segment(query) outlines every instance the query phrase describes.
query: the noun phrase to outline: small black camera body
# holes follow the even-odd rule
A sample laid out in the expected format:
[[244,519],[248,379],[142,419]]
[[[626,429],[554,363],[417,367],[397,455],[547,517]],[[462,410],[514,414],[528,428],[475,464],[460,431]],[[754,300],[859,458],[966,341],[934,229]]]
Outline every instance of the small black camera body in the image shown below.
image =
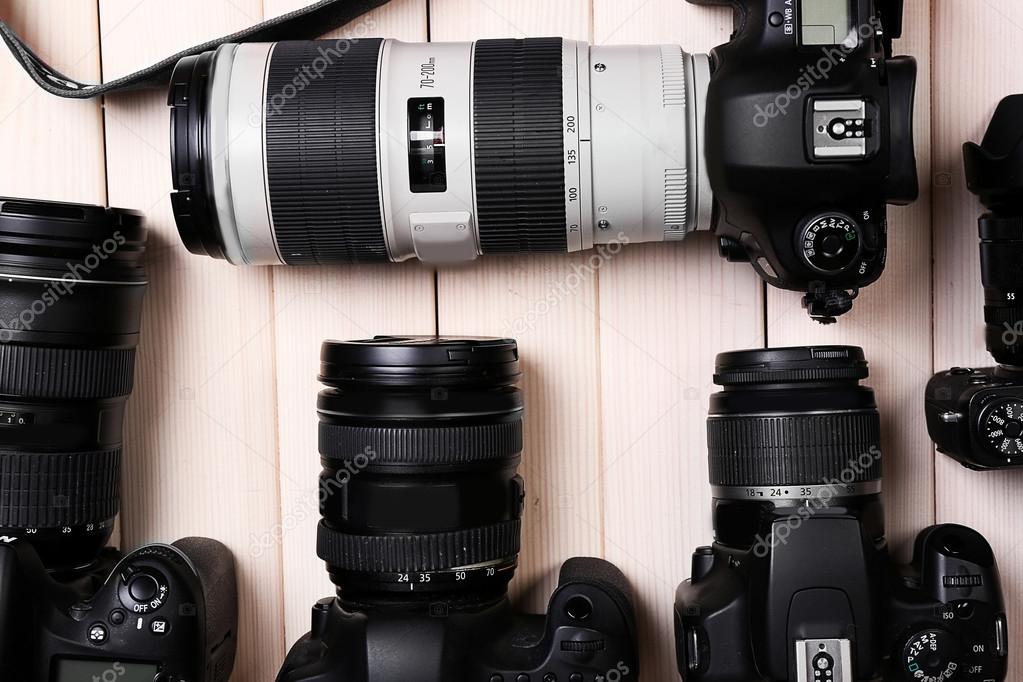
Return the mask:
[[322,466],[320,497],[323,517],[318,530],[318,555],[325,561],[338,594],[314,605],[311,632],[294,645],[277,678],[278,682],[368,682],[372,680],[423,682],[618,682],[640,679],[634,615],[624,575],[608,562],[590,557],[565,561],[547,615],[521,615],[514,610],[506,592],[518,564],[525,487],[517,472],[522,450],[522,394],[515,385],[520,375],[517,346],[513,340],[422,337],[379,337],[368,341],[324,343],[320,379],[330,387],[319,394],[319,440]]
[[938,450],[972,469],[989,470],[1023,466],[1023,94],[1006,98],[999,104],[981,145],[970,143],[964,145],[965,172],[969,189],[978,196],[988,211],[979,218],[980,260],[985,299],[984,308],[986,348],[999,365],[980,369],[956,368],[934,375],[927,385],[925,399],[928,431]]
[[902,0],[857,0],[850,2],[820,2],[809,0],[688,0],[697,5],[730,5],[736,10],[733,40],[711,51],[712,76],[707,97],[705,157],[716,204],[715,227],[723,255],[731,260],[749,261],[765,281],[777,287],[806,292],[804,303],[810,314],[825,323],[849,310],[859,289],[879,279],[886,262],[887,204],[908,204],[919,196],[913,137],[913,110],[917,67],[913,57],[892,57],[892,40],[902,35]]
[[852,347],[818,347],[735,352],[719,355],[715,381],[725,389],[712,397],[708,430],[716,544],[695,551],[691,577],[678,588],[676,602],[677,658],[685,682],[818,681],[843,682],[960,680],[974,682],[1006,679],[1008,634],[998,571],[991,547],[977,531],[951,524],[929,527],[918,535],[911,565],[894,565],[888,556],[881,499],[880,420],[871,390],[859,383],[868,373],[862,350]]
[[20,682],[91,682],[96,679],[123,682],[226,682],[232,669],[236,645],[236,580],[233,558],[228,549],[218,542],[203,538],[186,538],[169,545],[154,544],[142,547],[121,558],[111,549],[104,550],[93,567],[58,581],[48,572],[32,545],[20,539],[0,544],[0,678]]

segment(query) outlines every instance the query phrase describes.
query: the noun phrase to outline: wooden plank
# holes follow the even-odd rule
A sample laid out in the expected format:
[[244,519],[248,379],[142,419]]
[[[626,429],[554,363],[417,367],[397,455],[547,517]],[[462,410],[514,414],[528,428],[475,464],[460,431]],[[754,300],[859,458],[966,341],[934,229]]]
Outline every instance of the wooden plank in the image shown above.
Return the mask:
[[[353,267],[281,267],[273,269],[280,447],[281,527],[285,589],[286,638],[289,645],[309,630],[310,609],[316,600],[334,592],[323,563],[316,556],[317,484],[320,468],[317,447],[315,400],[321,386],[317,380],[320,344],[326,339],[366,338],[381,334],[432,334],[435,330],[435,295],[433,270],[415,261],[407,264]],[[396,0],[329,36],[394,38],[407,41],[426,40],[426,0]],[[267,15],[278,14],[305,5],[305,0],[274,0],[265,4]]]
[[[985,350],[983,338],[983,303],[978,250],[977,220],[984,207],[966,190],[961,148],[963,141],[980,141],[998,102],[1005,96],[1023,92],[1023,67],[1017,49],[1023,34],[1023,5],[1013,0],[992,0],[982,3],[935,2],[933,20],[934,54],[934,365],[941,370],[954,366],[990,366],[994,363]],[[939,453],[936,468],[936,509],[938,522],[962,523],[978,529],[992,543],[1000,569],[1010,625],[1010,667],[1007,679],[1019,679],[1023,672],[1023,662],[1019,655],[1023,638],[1019,625],[1023,620],[1023,547],[1019,535],[1023,515],[1019,503],[1023,472],[970,472]],[[922,386],[914,402],[921,403]]]
[[896,42],[896,53],[916,56],[919,68],[915,115],[916,146],[922,197],[910,207],[889,207],[888,264],[881,280],[862,291],[851,313],[841,317],[836,324],[825,327],[811,320],[801,308],[799,294],[774,289],[768,293],[768,340],[771,346],[818,344],[849,344],[863,346],[870,365],[871,377],[866,383],[875,389],[882,417],[886,519],[889,539],[898,559],[908,562],[916,532],[933,522],[933,461],[921,403],[922,387],[932,374],[931,348],[931,274],[930,251],[931,191],[930,116],[930,0],[912,0],[906,3],[903,38]]
[[[249,550],[256,538],[280,524],[273,337],[275,316],[268,269],[240,268],[187,253],[176,234],[168,197],[171,186],[166,95],[162,90],[107,98],[105,112],[110,201],[147,211],[150,231],[149,258],[150,280],[135,393],[129,422],[125,474],[123,528],[127,544],[172,540],[186,534],[203,534],[224,541],[235,553],[239,574],[239,647],[235,680],[263,679],[279,665],[284,655],[282,572],[279,546],[256,556]],[[212,3],[196,0],[168,3],[101,0],[104,76],[111,78],[136,69],[183,48],[254,23],[262,16],[259,0]]]
[[[575,268],[585,267],[588,255],[538,257],[484,257],[468,266],[440,270],[438,278],[438,320],[441,334],[497,335],[517,337],[524,362],[524,388],[527,408],[525,452],[520,472],[525,481],[527,497],[520,568],[512,590],[525,609],[545,610],[561,561],[576,555],[601,555],[602,503],[599,490],[580,485],[599,478],[599,393],[595,315],[596,279],[577,276]],[[444,0],[431,3],[431,40],[444,41],[556,35],[585,40],[589,38],[590,11],[588,0],[560,2],[497,0]]]
[[[99,103],[62,100],[42,91],[25,73],[3,45],[0,56],[0,146],[4,151],[4,161],[0,166],[0,194],[12,197],[26,197],[102,204],[106,202],[102,115]],[[44,3],[21,0],[0,0],[0,16],[52,66],[81,80],[98,80],[100,72],[99,22],[95,3],[72,0],[54,0]]]
[[[710,234],[696,234],[681,243],[628,246],[599,273],[602,443],[601,484],[606,505],[604,535],[606,554],[627,573],[636,594],[642,652],[642,678],[657,680],[679,679],[674,652],[673,602],[676,586],[688,576],[691,551],[712,541],[705,420],[717,352],[763,345],[763,288],[749,266],[726,263],[717,253],[716,242]],[[727,40],[731,30],[731,12],[694,6],[673,0],[652,0],[639,7],[610,0],[595,0],[594,29],[596,43],[680,43],[687,52],[705,51]]]

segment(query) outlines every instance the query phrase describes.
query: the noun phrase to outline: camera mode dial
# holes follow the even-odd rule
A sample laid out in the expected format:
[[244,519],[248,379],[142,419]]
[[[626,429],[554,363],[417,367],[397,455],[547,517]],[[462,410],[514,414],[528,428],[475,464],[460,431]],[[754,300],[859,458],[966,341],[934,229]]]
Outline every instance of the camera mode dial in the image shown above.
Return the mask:
[[905,644],[902,654],[904,678],[908,680],[955,680],[962,667],[960,646],[952,632],[937,628],[931,628],[913,634]]
[[799,252],[806,263],[813,269],[821,273],[832,275],[842,273],[855,264],[862,250],[862,239],[860,227],[855,221],[841,214],[825,214],[813,218],[805,225],[800,234]]

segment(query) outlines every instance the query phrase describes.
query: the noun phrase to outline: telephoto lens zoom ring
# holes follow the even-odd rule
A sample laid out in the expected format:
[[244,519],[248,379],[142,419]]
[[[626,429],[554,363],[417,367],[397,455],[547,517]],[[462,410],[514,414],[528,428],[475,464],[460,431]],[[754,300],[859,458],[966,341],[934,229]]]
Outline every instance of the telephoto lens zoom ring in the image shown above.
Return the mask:
[[708,420],[708,434],[710,481],[712,485],[724,486],[812,485],[838,482],[849,483],[880,480],[882,471],[880,452],[880,420],[876,411],[856,414],[838,414],[770,416],[739,415],[714,417]]
[[473,93],[476,187],[480,244],[482,253],[567,252],[563,109],[563,39],[557,38],[480,40],[475,44]]
[[76,526],[112,518],[118,512],[121,452],[119,448],[99,451],[66,453],[18,452],[0,452],[0,527],[15,528],[51,528],[63,526]]
[[0,346],[0,395],[34,398],[80,399],[117,397],[130,394],[134,376],[135,349],[89,349],[40,346],[21,346],[8,344]]
[[486,526],[429,534],[380,535],[367,536],[343,533],[333,529],[321,521],[318,530],[317,554],[334,570],[365,573],[396,573],[440,571],[497,561],[516,555],[520,550],[521,521],[516,519]]
[[[295,88],[296,73],[321,58],[320,50],[333,46],[333,42],[284,41],[275,45],[267,73],[266,162],[274,231],[281,257],[288,264],[387,262],[388,256],[384,235],[377,178],[377,157],[376,74],[382,39],[363,39],[350,42],[348,51],[329,63],[323,75],[307,87]],[[295,95],[281,104],[274,100],[294,89]]]
[[373,465],[401,464],[406,465],[441,466],[517,458],[523,447],[521,421],[515,420],[508,422],[474,425],[422,428],[418,427],[371,427],[321,422],[319,426],[319,450],[322,457],[339,460],[351,460],[371,452]]

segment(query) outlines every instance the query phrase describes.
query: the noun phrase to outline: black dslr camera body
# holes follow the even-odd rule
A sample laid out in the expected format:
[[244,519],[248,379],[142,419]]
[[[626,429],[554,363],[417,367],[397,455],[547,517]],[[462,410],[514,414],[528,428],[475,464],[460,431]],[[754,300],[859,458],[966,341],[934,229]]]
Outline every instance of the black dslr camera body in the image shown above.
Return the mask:
[[[624,576],[609,562],[592,558],[574,558],[563,564],[558,585],[545,615],[515,613],[507,599],[480,605],[450,604],[442,594],[424,598],[423,603],[373,608],[346,606],[340,598],[325,598],[313,607],[312,631],[293,647],[278,681],[318,680],[344,682],[366,682],[374,679],[446,682],[545,680],[612,682],[638,678],[638,664],[633,651],[634,625]],[[458,574],[465,574],[464,582],[506,582],[509,576],[487,575],[485,569],[442,572],[435,571],[409,576],[409,580],[454,585]]]
[[939,451],[950,456],[969,468],[980,470],[998,469],[1023,466],[1023,94],[1003,99],[997,109],[982,144],[966,143],[964,147],[965,170],[969,189],[979,197],[988,210],[979,220],[981,270],[985,296],[985,346],[999,365],[982,369],[956,368],[936,374],[926,387],[926,407],[928,430]]
[[887,552],[881,502],[880,422],[871,389],[858,384],[868,373],[861,349],[851,347],[818,347],[736,352],[719,355],[715,381],[725,389],[713,396],[708,427],[716,544],[695,551],[691,578],[679,587],[676,600],[677,655],[680,673],[686,682],[816,681],[843,682],[957,680],[980,682],[1006,679],[1008,636],[998,571],[991,548],[979,533],[958,525],[936,525],[919,533],[911,565],[893,565]]
[[913,57],[892,57],[892,40],[902,35],[902,0],[860,0],[833,2],[814,0],[688,0],[700,5],[732,5],[736,13],[732,41],[711,51],[712,76],[707,97],[705,157],[716,203],[715,226],[723,255],[732,260],[749,260],[762,278],[774,286],[807,292],[803,302],[812,316],[826,322],[849,310],[859,289],[879,279],[886,262],[887,204],[908,204],[919,196],[913,136],[913,109],[917,67]]
[[232,555],[221,543],[206,538],[185,538],[170,545],[155,544],[142,547],[122,558],[112,550],[105,550],[92,568],[78,572],[74,577],[57,581],[47,570],[31,545],[23,539],[0,545],[0,678],[20,682],[89,682],[109,679],[124,682],[227,682],[233,665],[236,645],[236,577]]
[[321,380],[331,387],[319,394],[322,520],[318,530],[318,554],[326,563],[338,594],[314,605],[311,631],[290,650],[277,682],[367,682],[371,680],[422,682],[617,682],[640,678],[633,611],[624,575],[605,560],[586,558],[569,559],[561,569],[560,581],[545,615],[523,615],[514,611],[506,593],[518,563],[524,488],[517,471],[522,449],[522,397],[515,385],[520,375],[516,343],[510,340],[420,337],[382,337],[362,342],[327,342],[323,345]]
[[0,271],[5,275],[0,297],[0,680],[10,682],[226,682],[233,666],[237,611],[233,557],[225,546],[209,539],[187,538],[172,545],[149,545],[124,556],[107,547],[120,506],[123,418],[132,387],[147,277],[142,261],[147,236],[139,213],[95,206],[0,197]]

